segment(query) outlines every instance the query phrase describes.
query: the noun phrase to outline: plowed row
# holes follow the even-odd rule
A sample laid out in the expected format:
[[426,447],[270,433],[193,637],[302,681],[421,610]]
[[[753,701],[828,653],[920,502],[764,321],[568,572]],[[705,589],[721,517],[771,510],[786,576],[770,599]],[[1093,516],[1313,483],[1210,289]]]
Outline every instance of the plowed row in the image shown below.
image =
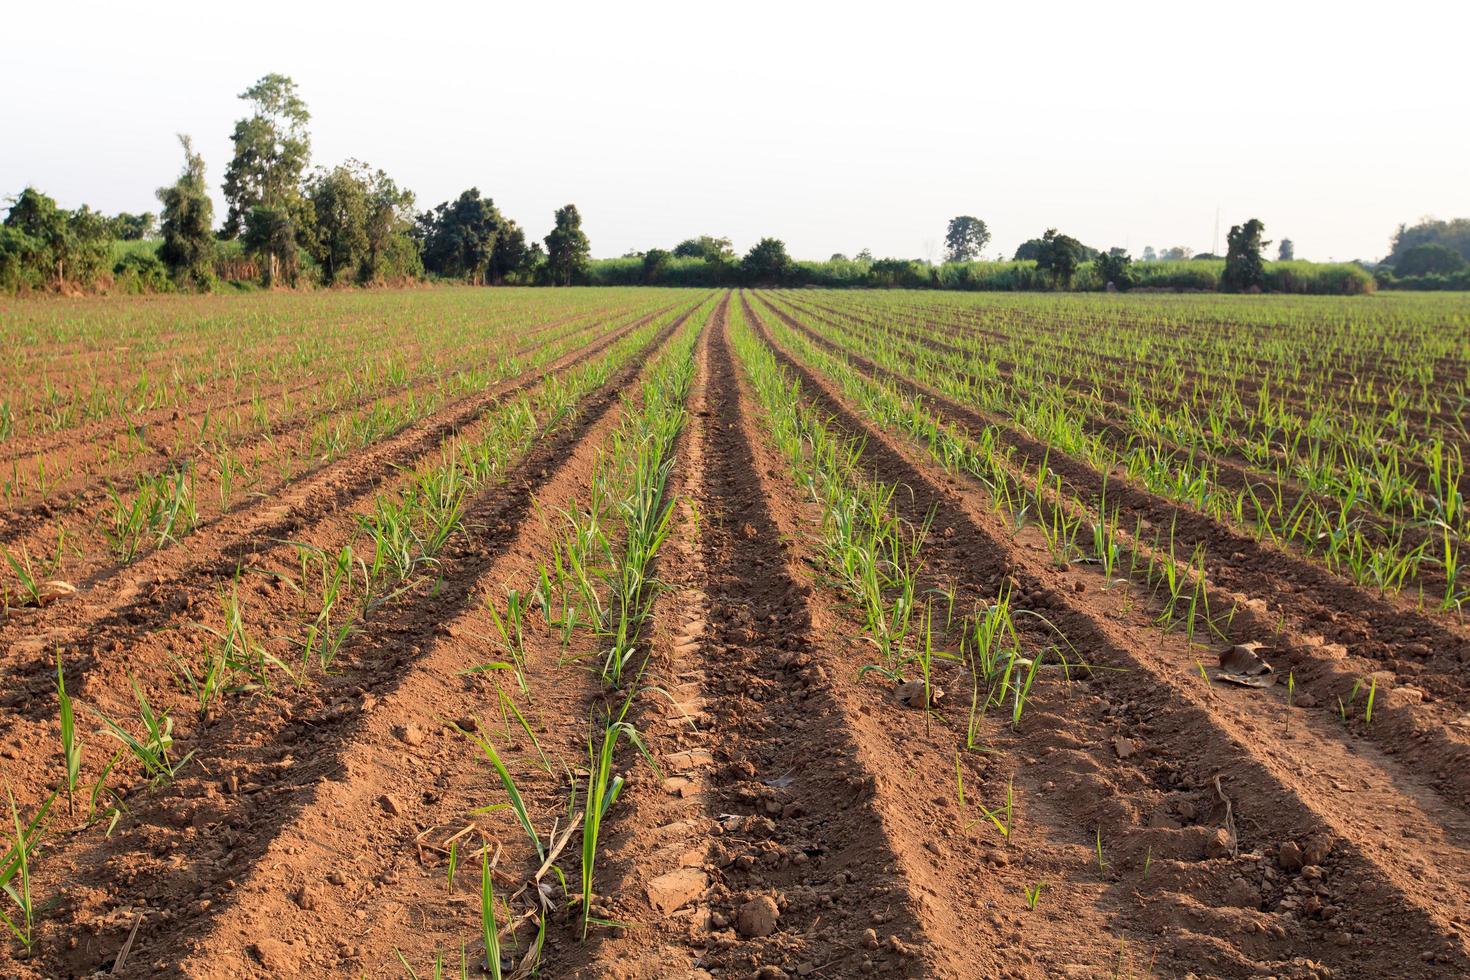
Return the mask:
[[[1454,614],[1357,586],[1307,554],[1089,465],[1013,422],[879,362],[852,340],[863,300],[751,291],[587,291],[562,302],[531,293],[476,320],[477,289],[450,294],[462,317],[449,341],[397,297],[367,318],[427,352],[415,372],[335,398],[300,399],[226,436],[270,471],[248,495],[222,497],[186,529],[120,562],[102,529],[118,485],[196,458],[203,437],[179,436],[126,460],[96,453],[124,423],[99,419],[63,435],[17,433],[6,459],[103,459],[0,513],[0,542],[35,553],[64,524],[74,544],[54,570],[77,590],[0,621],[0,773],[22,823],[51,803],[26,864],[35,925],[24,931],[16,895],[0,895],[0,907],[33,944],[5,934],[0,976],[482,976],[613,977],[1430,977],[1470,975],[1470,684],[1470,634]],[[889,661],[832,558],[833,498],[811,474],[813,443],[782,443],[777,408],[850,453],[848,476],[914,544],[915,625]],[[608,538],[586,575],[608,604],[634,531],[630,511],[606,496],[636,479],[639,424],[658,412],[675,421],[652,515],[667,517],[620,677],[609,681],[606,657],[617,647],[564,577],[577,529],[601,522]],[[1111,576],[1082,554],[1059,562],[1041,527],[1102,497],[1127,528],[1163,528],[1173,548],[1210,556],[1192,578],[1212,621],[1196,633],[1168,620],[1152,570],[1157,538],[1125,535]],[[434,389],[455,343],[476,384],[429,401],[329,459],[299,454],[291,439],[329,418]],[[1043,464],[1066,481],[1019,512],[912,423],[923,415],[957,439],[996,439],[1017,475]],[[344,640],[329,661],[306,644],[325,567],[306,563],[350,549]],[[974,623],[1005,600],[1015,608],[1015,679],[977,674]],[[400,499],[420,507],[406,572],[374,574],[373,524]],[[140,698],[170,717],[174,773],[151,773],[106,728],[105,718],[143,738]],[[623,780],[597,837],[591,903],[582,901],[598,746],[621,722],[610,774]],[[229,636],[268,657],[204,704],[189,680]],[[199,391],[149,422],[171,433],[204,433],[203,417],[250,393]],[[923,297],[884,298],[894,336],[943,346]],[[54,328],[54,357],[19,360],[61,379],[100,342],[93,332]],[[1256,643],[1278,683],[1245,687],[1217,679],[1220,654]],[[430,476],[462,465],[450,532],[430,547]],[[78,786],[68,795],[59,723],[58,662],[82,743]],[[207,363],[210,338],[173,315],[159,320],[194,363]],[[488,962],[481,872],[493,889],[499,963]],[[309,371],[271,381],[270,393],[322,390],[327,378]],[[913,697],[924,649],[936,649],[929,704]],[[663,399],[682,367],[690,379],[680,412]],[[494,467],[455,464],[476,447],[502,452]],[[265,347],[286,350],[301,338],[279,324]],[[365,313],[356,307],[325,332],[335,337]],[[506,628],[518,601],[527,608],[518,639]],[[903,608],[890,581],[880,590],[892,616]],[[130,306],[117,321],[134,332],[142,314]]]

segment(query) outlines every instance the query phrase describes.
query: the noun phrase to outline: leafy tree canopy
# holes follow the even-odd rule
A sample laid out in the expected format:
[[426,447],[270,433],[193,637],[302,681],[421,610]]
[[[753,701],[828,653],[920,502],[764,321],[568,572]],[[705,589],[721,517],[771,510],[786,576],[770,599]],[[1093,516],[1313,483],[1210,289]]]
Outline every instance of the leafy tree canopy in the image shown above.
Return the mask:
[[976,260],[991,237],[985,222],[972,216],[962,215],[950,220],[945,238],[946,252],[946,261],[955,262],[966,262]]
[[1426,218],[1411,226],[1401,224],[1392,239],[1392,249],[1385,262],[1396,269],[1402,257],[1409,249],[1428,244],[1438,244],[1454,250],[1466,261],[1470,263],[1470,218],[1460,218],[1447,221]]
[[1265,274],[1262,250],[1269,242],[1261,240],[1264,224],[1258,219],[1253,218],[1242,225],[1232,226],[1227,236],[1227,248],[1226,265],[1221,277],[1221,287],[1227,291],[1259,290],[1265,283]]
[[670,252],[662,249],[654,248],[644,253],[642,257],[642,276],[644,284],[651,285],[661,281],[669,266],[673,257]]
[[1098,278],[1105,284],[1112,284],[1116,289],[1125,290],[1133,285],[1134,279],[1131,267],[1132,259],[1124,249],[1114,247],[1094,260]]
[[331,170],[320,169],[305,185],[312,212],[310,252],[321,266],[325,283],[386,281],[416,274],[422,268],[417,243],[411,236],[414,194],[402,189],[380,169],[375,171],[361,161],[351,160]]
[[190,137],[180,134],[179,139],[185,158],[184,170],[174,184],[157,189],[157,196],[162,205],[161,231],[163,239],[158,255],[176,284],[188,288],[208,289],[214,281],[213,263],[214,243],[212,232],[213,204],[206,185],[205,166],[202,156],[194,151]]
[[787,252],[783,241],[772,237],[765,237],[753,246],[742,260],[742,271],[747,282],[756,285],[783,285],[793,277],[794,264]]
[[135,213],[121,212],[108,220],[109,232],[116,239],[129,241],[142,240],[154,236],[158,216],[150,212]]
[[1035,258],[1038,269],[1050,273],[1054,285],[1068,285],[1083,258],[1085,248],[1079,241],[1054,229],[1048,229],[1037,243]]
[[556,211],[554,228],[545,238],[548,270],[553,285],[569,285],[584,278],[590,258],[590,245],[587,237],[581,228],[580,214],[574,204],[569,204]]
[[243,226],[250,208],[261,206],[286,210],[299,197],[300,183],[310,157],[309,112],[290,77],[269,73],[239,96],[254,109],[251,115],[238,121],[232,134],[233,156],[226,171],[223,189],[229,207],[224,230],[225,237],[234,237]]
[[687,239],[679,243],[672,252],[673,256],[683,258],[702,258],[708,261],[719,263],[732,261],[735,255],[730,238],[702,235],[695,238]]
[[1435,242],[1414,246],[1403,251],[1398,258],[1393,268],[1396,275],[1402,277],[1419,276],[1437,274],[1451,274],[1464,269],[1467,265],[1466,259],[1454,249],[1446,245]]
[[435,208],[418,216],[415,234],[422,246],[424,265],[428,271],[444,277],[465,279],[482,285],[491,275],[491,265],[500,236],[511,224],[499,211],[490,198],[482,196],[477,187],[464,191],[454,202],[443,202]]
[[3,225],[10,232],[5,239],[6,278],[26,280],[59,287],[69,283],[89,284],[100,274],[106,271],[112,237],[109,219],[85,205],[73,212],[60,208],[55,200],[32,187],[26,187],[13,201]]

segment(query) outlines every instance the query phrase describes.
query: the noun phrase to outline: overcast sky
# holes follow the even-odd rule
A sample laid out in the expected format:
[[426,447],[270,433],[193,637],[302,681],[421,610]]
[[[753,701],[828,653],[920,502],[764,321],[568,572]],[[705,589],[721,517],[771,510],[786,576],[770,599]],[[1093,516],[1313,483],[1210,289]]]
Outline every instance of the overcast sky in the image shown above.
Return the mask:
[[822,259],[835,252],[939,258],[946,219],[965,212],[987,220],[997,254],[1053,225],[1093,246],[1212,248],[1216,228],[1260,216],[1268,238],[1292,237],[1301,258],[1379,258],[1399,221],[1470,215],[1470,104],[1462,47],[1470,27],[1470,3],[1097,3],[759,3],[353,3],[49,3],[9,4],[3,22],[6,95],[0,102],[0,193],[34,184],[69,207],[156,211],[153,189],[175,178],[182,160],[174,133],[190,133],[204,154],[216,192],[229,156],[229,131],[247,107],[236,96],[268,71],[292,75],[312,113],[313,163],[331,165],[353,156],[385,169],[428,207],[474,185],[539,238],[559,204],[576,202],[597,256],[672,244],[695,233],[727,234],[742,251],[763,235],[780,236],[797,257]]

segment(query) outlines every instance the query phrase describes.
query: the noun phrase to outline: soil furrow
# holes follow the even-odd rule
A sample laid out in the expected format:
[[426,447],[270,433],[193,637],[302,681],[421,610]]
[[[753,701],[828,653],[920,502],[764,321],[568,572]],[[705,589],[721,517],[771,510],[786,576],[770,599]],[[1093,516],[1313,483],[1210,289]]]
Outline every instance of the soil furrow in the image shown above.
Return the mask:
[[[1417,771],[1433,776],[1435,791],[1462,809],[1470,805],[1470,736],[1463,728],[1467,698],[1459,668],[1466,644],[1451,624],[1432,623],[1432,640],[1403,632],[1402,619],[1418,625],[1424,618],[1364,594],[1318,567],[1227,530],[1203,515],[1159,501],[1114,475],[1107,486],[1109,506],[1119,506],[1125,528],[1130,518],[1147,521],[1143,526],[1170,527],[1189,550],[1203,539],[1209,550],[1208,606],[1217,611],[1228,609],[1235,636],[1267,642],[1277,667],[1292,670],[1304,706],[1320,706],[1324,715],[1340,724],[1338,698],[1351,704],[1353,691],[1373,683],[1382,689],[1374,724],[1358,726],[1387,752],[1402,755]],[[868,378],[893,381],[903,390],[941,406],[952,423],[983,428],[988,419],[922,384],[906,380],[799,327],[799,333],[845,359]],[[1050,454],[1020,436],[1010,436],[1031,462],[1043,461],[1067,474],[1084,493],[1102,494],[1102,478],[1058,452]],[[1283,577],[1305,584],[1282,590]],[[1435,653],[1429,665],[1420,661]],[[1133,506],[1142,500],[1147,510]]]
[[[584,405],[574,422],[538,441],[502,484],[470,501],[463,520],[468,533],[442,557],[432,589],[420,589],[392,603],[349,653],[352,668],[292,694],[286,706],[238,704],[198,740],[199,753],[189,775],[137,803],[111,839],[88,830],[50,858],[66,867],[43,866],[39,872],[86,884],[64,892],[58,904],[84,942],[57,957],[83,972],[108,967],[124,937],[116,930],[142,918],[126,975],[176,969],[186,976],[277,976],[289,971],[346,969],[364,953],[348,941],[329,945],[311,927],[319,898],[366,910],[370,894],[398,883],[393,869],[412,847],[411,813],[440,792],[425,770],[442,781],[448,769],[426,763],[405,748],[404,725],[410,721],[433,735],[436,750],[446,745],[437,723],[464,697],[465,685],[445,664],[465,660],[478,644],[464,635],[445,641],[472,608],[497,561],[515,546],[539,492],[583,463],[613,419],[621,392],[638,371],[642,358],[635,357]],[[658,333],[647,350],[664,345],[687,315]],[[393,953],[384,948],[372,967],[374,976],[387,969]],[[350,884],[336,887],[327,877],[335,872]]]
[[[68,549],[79,556],[81,564],[66,560],[53,575],[85,587],[90,577],[114,568],[103,529],[106,509],[112,501],[107,490],[145,477],[151,478],[192,466],[194,500],[201,513],[226,512],[240,503],[218,508],[212,503],[219,487],[218,474],[200,471],[195,450],[175,455],[160,448],[141,457],[144,465],[102,475],[89,474],[84,484],[70,491],[59,488],[34,505],[12,509],[0,516],[0,545],[12,548],[24,543],[32,555],[41,556],[56,542],[59,529],[66,527]],[[364,406],[388,404],[435,386],[439,379],[427,376],[412,382],[373,391],[321,412],[308,408],[273,421],[263,430],[249,430],[229,448],[241,460],[254,453],[256,474],[267,467],[278,452],[292,452],[294,446],[276,444],[310,426],[350,417]],[[279,482],[250,485],[252,497],[266,496],[310,474],[324,464],[309,464],[297,471],[283,474]],[[550,343],[568,342],[584,331],[578,330],[570,336],[523,346],[507,354],[511,358],[534,353]],[[586,344],[597,343],[597,336],[588,336]],[[258,455],[263,448],[268,455],[264,461]],[[221,514],[201,519],[203,525]],[[165,438],[158,441],[160,447],[170,442]],[[185,422],[198,428],[197,419]]]
[[[213,589],[213,581],[231,578],[238,566],[251,562],[258,549],[301,535],[317,521],[352,506],[453,435],[474,424],[493,407],[551,377],[587,362],[624,336],[653,319],[653,315],[609,333],[543,367],[466,398],[390,437],[343,457],[297,481],[270,498],[259,499],[227,513],[189,535],[184,546],[165,547],[92,583],[90,588],[41,610],[17,610],[0,632],[11,637],[9,652],[23,660],[17,667],[7,655],[7,670],[27,670],[23,661],[37,649],[105,643],[110,631],[130,632],[138,627],[176,614],[190,605],[189,594]],[[0,706],[24,700],[24,692],[13,688],[11,697],[0,700]]]
[[[1330,841],[1317,880],[1331,880],[1328,899],[1319,898],[1307,917],[1269,923],[1330,941],[1313,952],[1336,969],[1363,970],[1365,954],[1381,956],[1381,969],[1403,975],[1402,944],[1411,943],[1427,955],[1416,975],[1439,975],[1446,966],[1464,970],[1470,958],[1458,928],[1467,910],[1465,884],[1470,867],[1464,816],[1413,790],[1414,782],[1384,760],[1346,749],[1314,730],[1299,754],[1287,741],[1262,741],[1278,714],[1265,719],[1259,701],[1239,694],[1228,703],[1191,678],[1189,660],[1169,656],[1167,639],[1127,629],[1077,595],[1043,557],[1006,543],[1007,532],[971,501],[948,488],[949,478],[887,433],[854,415],[830,386],[789,356],[762,327],[760,331],[819,404],[847,431],[865,437],[864,460],[885,480],[911,488],[913,495],[899,494],[911,520],[935,511],[934,539],[957,565],[1003,568],[1029,604],[1056,625],[1086,662],[1097,668],[1088,683],[1113,705],[1126,733],[1149,733],[1147,757],[1197,792],[1219,775],[1239,827],[1232,844],[1245,856],[1211,855],[1208,837],[1201,858],[1230,863],[1209,867],[1211,882],[1175,900],[1183,908],[1263,907],[1271,882],[1259,873],[1268,855],[1296,839]],[[1284,962],[1291,947],[1267,934],[1234,944],[1237,970],[1266,950]],[[1245,882],[1240,903],[1229,901],[1222,887],[1232,874]],[[1355,934],[1382,935],[1385,927],[1394,940],[1381,946],[1364,939],[1348,959],[1345,946],[1360,943]],[[1113,751],[1119,762],[1136,757],[1132,744]],[[1094,749],[1091,768],[1117,764]],[[1315,761],[1313,752],[1331,749],[1326,761]],[[1181,961],[1190,963],[1197,951],[1181,950]],[[1401,827],[1385,839],[1385,822]],[[1436,861],[1423,861],[1426,844]],[[1328,918],[1310,916],[1331,908]]]

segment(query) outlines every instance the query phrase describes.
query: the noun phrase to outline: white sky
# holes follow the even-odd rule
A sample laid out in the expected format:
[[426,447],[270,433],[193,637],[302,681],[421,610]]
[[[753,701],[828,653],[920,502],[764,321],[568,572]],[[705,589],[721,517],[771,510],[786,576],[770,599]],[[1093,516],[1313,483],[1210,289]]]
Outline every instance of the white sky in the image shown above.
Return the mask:
[[193,134],[218,195],[234,121],[246,112],[236,95],[271,70],[293,76],[312,113],[313,163],[333,164],[354,156],[386,170],[428,207],[475,184],[538,239],[548,231],[555,206],[575,201],[598,257],[673,243],[696,233],[728,234],[742,251],[767,233],[784,239],[794,256],[821,259],[836,251],[938,258],[947,218],[969,212],[991,225],[994,254],[1054,226],[1094,246],[1211,248],[1218,206],[1221,229],[1258,215],[1269,238],[1292,237],[1300,258],[1379,258],[1399,221],[1470,215],[1470,91],[1463,82],[1470,2],[1238,3],[801,3],[362,3],[54,2],[9,4],[0,27],[8,90],[0,101],[0,194],[34,184],[70,208],[85,202],[108,212],[158,209],[152,190],[176,177],[182,159],[173,134]]

